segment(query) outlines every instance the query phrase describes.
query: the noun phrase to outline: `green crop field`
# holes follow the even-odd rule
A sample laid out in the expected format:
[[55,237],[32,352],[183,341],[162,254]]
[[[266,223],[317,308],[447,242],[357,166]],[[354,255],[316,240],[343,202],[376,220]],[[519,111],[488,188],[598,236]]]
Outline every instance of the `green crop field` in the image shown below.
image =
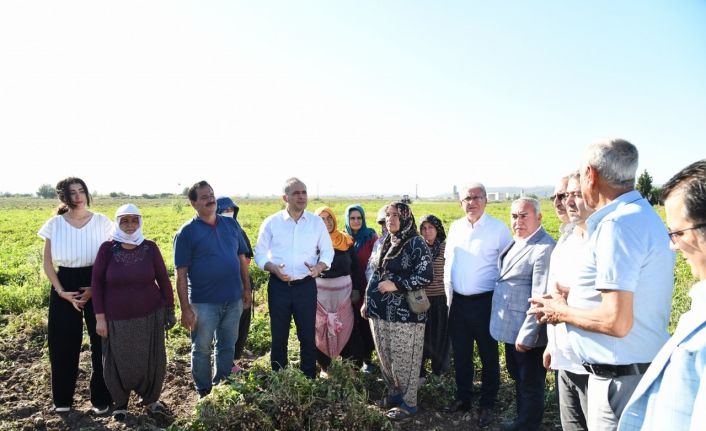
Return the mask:
[[[50,285],[42,270],[42,256],[43,242],[36,233],[43,223],[55,213],[56,201],[27,198],[0,198],[0,341],[0,381],[12,372],[13,367],[28,367],[27,363],[39,359],[34,366],[45,370],[43,375],[47,374],[49,366],[46,354],[46,310]],[[249,374],[245,380],[233,383],[235,394],[226,389],[215,391],[214,400],[199,403],[194,411],[180,413],[173,427],[196,429],[218,428],[223,412],[257,422],[265,429],[272,426],[260,411],[242,410],[242,401],[263,391],[256,381],[257,375],[281,396],[293,396],[290,391],[299,391],[296,396],[313,396],[322,390],[333,400],[358,396],[357,387],[365,383],[364,391],[381,391],[380,382],[357,382],[346,380],[346,369],[340,369],[341,381],[350,385],[344,390],[340,385],[333,389],[328,382],[309,383],[293,375],[290,380],[275,378],[267,374],[269,345],[269,322],[264,288],[256,294],[257,307],[247,348],[263,358],[256,360],[254,368],[262,374]],[[143,212],[145,237],[157,241],[169,270],[173,274],[172,239],[179,227],[195,214],[186,199],[117,199],[98,197],[91,209],[112,218],[117,207],[128,202],[135,203]],[[254,245],[259,227],[264,218],[283,207],[281,200],[235,199],[240,207],[238,219]],[[680,315],[689,308],[688,291],[694,280],[683,258],[679,255],[675,272],[675,287],[670,331],[674,329]],[[420,403],[428,408],[439,407],[443,401],[453,396],[453,377],[432,379],[420,389]],[[359,202],[366,210],[367,225],[379,229],[373,218],[385,201],[321,200],[311,200],[307,209],[313,211],[320,206],[330,206],[338,216],[339,228],[343,228],[343,213],[346,205]],[[419,202],[411,204],[416,219],[426,214],[433,214],[440,218],[447,229],[451,221],[464,216],[457,202]],[[171,331],[168,346],[169,361],[188,364],[190,344],[187,332],[179,328]],[[542,202],[544,228],[554,237],[558,237],[559,222],[549,201]],[[390,428],[382,418],[359,410],[359,429]],[[486,211],[509,224],[509,203],[488,203]],[[558,420],[556,410],[552,405],[552,395],[548,395],[546,422],[549,430]],[[30,359],[23,355],[11,355],[11,349],[29,349],[32,345],[40,354],[39,358]],[[503,386],[508,408],[514,397],[508,377],[503,374]],[[299,359],[296,338],[293,333],[290,342],[291,360]],[[266,400],[264,405],[303,401],[298,399]],[[266,274],[255,269],[255,278],[261,285],[266,279]],[[2,385],[0,399],[17,390]],[[22,421],[8,422],[10,428],[19,427]],[[289,411],[295,424],[299,424],[297,415]],[[48,385],[46,377],[43,386],[45,392]],[[551,375],[547,387],[551,388]],[[505,415],[512,415],[511,408]]]

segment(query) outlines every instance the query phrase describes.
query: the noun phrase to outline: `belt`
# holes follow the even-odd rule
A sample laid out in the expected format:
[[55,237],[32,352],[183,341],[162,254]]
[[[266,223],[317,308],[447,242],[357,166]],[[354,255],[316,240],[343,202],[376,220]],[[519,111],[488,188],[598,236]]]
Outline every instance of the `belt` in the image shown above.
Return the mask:
[[300,285],[308,282],[314,279],[310,276],[307,276],[301,279],[293,280],[291,280],[286,282],[282,282],[291,287],[299,285]]
[[650,363],[637,363],[622,365],[591,364],[589,364],[584,362],[583,366],[588,372],[600,377],[609,378],[631,375],[639,375],[645,373],[650,365]]
[[454,291],[452,296],[457,297],[463,299],[471,300],[475,300],[483,298],[487,296],[492,296],[494,290],[490,290],[492,291],[489,291],[477,294],[468,295],[464,295]]

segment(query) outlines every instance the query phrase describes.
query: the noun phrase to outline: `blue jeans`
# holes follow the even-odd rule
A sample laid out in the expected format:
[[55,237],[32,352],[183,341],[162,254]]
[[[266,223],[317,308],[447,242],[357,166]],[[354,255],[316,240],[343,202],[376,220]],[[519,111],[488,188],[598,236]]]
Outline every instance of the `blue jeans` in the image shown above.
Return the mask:
[[[243,307],[242,300],[219,303],[192,303],[191,306],[196,316],[195,326],[191,333],[192,347],[191,361],[192,365],[192,375],[197,390],[210,390],[213,385],[227,378],[231,371],[234,357],[234,346],[238,336],[239,322]],[[215,372],[212,372],[211,357],[211,346],[215,335]]]

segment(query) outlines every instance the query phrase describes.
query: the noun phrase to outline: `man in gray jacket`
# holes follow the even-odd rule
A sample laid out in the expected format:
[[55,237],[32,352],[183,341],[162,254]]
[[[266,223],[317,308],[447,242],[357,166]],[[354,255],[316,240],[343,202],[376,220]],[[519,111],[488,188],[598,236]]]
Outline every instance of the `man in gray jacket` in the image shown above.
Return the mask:
[[529,307],[529,298],[542,295],[546,292],[550,257],[556,243],[541,225],[541,216],[540,204],[536,199],[521,198],[513,202],[511,212],[514,239],[501,254],[499,260],[500,273],[493,296],[490,329],[491,337],[505,344],[506,366],[511,377],[515,380],[517,409],[517,417],[515,421],[501,425],[502,430],[538,430],[541,423],[544,406],[544,390],[546,373],[542,358],[544,347],[547,342],[545,325],[540,323],[532,316],[525,314]]

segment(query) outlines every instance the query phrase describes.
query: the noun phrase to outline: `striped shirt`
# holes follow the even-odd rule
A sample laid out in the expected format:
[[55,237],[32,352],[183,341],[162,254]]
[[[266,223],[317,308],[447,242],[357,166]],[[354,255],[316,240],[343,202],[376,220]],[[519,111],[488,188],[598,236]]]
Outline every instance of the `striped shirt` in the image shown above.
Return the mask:
[[433,272],[433,279],[432,283],[425,287],[425,291],[428,296],[445,296],[444,280],[443,278],[444,274],[445,254],[445,242],[442,241],[440,253],[432,262]]
[[94,213],[89,222],[80,228],[75,227],[68,223],[62,215],[57,215],[49,219],[38,232],[39,236],[46,240],[51,240],[51,252],[53,265],[72,268],[92,266],[95,260],[98,250],[103,242],[109,240],[113,224],[111,220],[99,213]]

